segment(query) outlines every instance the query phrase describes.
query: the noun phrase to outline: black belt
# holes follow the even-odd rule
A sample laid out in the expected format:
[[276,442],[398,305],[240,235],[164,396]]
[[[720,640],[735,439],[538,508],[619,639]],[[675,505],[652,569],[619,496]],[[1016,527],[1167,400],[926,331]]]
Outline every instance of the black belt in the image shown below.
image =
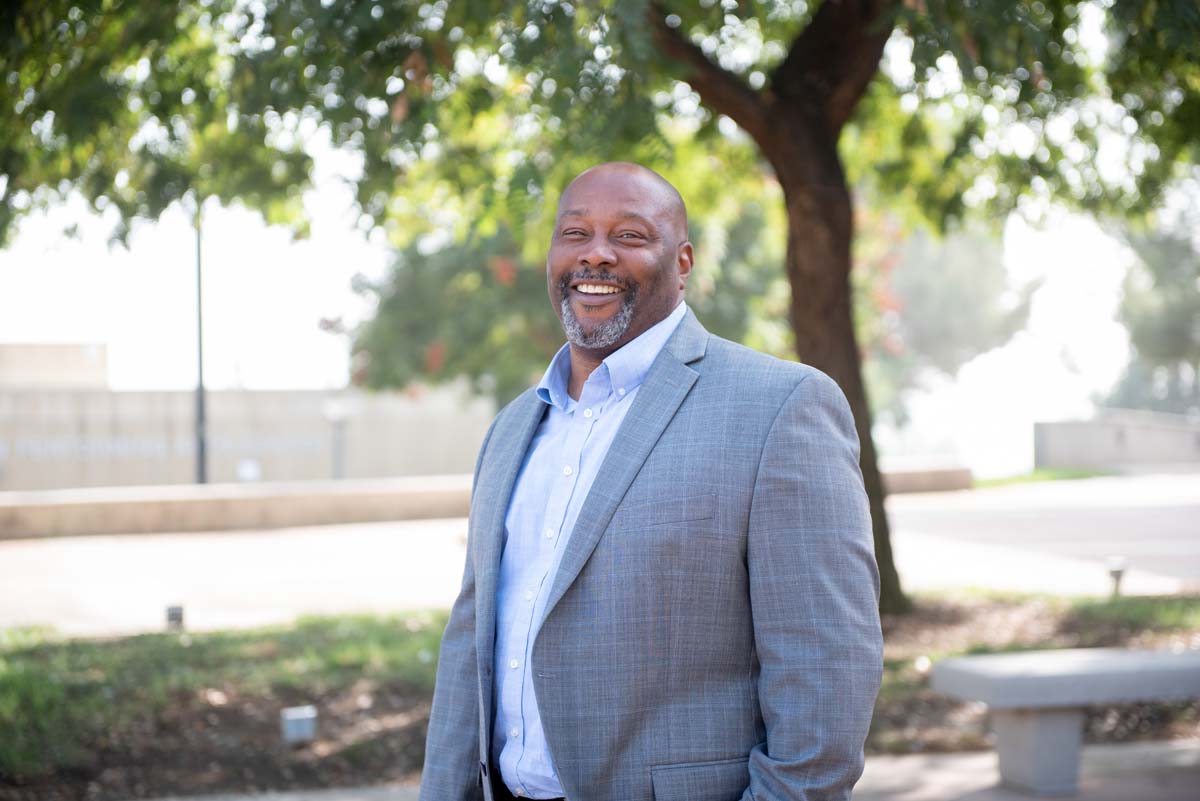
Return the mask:
[[517,797],[512,794],[504,783],[497,769],[494,773],[495,779],[493,783],[494,795],[495,801],[566,801],[566,799],[561,797],[552,799],[531,799],[527,797]]

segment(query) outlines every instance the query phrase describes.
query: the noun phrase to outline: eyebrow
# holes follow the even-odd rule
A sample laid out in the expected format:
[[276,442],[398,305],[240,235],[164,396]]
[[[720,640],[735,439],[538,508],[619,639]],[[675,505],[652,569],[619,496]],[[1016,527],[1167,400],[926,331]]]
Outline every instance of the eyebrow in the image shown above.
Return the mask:
[[[655,225],[653,221],[644,215],[631,211],[624,211],[617,215],[619,219],[630,219],[640,221],[651,226]],[[565,210],[558,215],[558,219],[575,216],[580,217],[587,216],[587,208],[574,208]]]

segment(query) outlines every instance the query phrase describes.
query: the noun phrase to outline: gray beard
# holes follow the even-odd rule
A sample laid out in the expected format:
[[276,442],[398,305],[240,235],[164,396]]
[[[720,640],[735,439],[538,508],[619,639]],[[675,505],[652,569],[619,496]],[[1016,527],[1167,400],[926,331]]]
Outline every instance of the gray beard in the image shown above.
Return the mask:
[[613,316],[587,334],[573,311],[569,299],[564,291],[560,305],[564,331],[570,344],[580,348],[591,350],[607,349],[616,344],[627,331],[633,317],[636,289],[627,288],[620,309]]

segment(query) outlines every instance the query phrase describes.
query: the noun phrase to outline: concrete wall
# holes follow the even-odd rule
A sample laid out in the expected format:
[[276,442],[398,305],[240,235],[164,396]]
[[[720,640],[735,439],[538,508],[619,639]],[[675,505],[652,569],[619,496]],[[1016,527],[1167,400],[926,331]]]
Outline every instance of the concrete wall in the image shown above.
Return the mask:
[[4,388],[45,389],[49,388],[102,389],[107,387],[107,347],[103,344],[13,343],[0,343],[0,392]]
[[[209,479],[212,483],[246,481],[285,481],[463,473],[472,471],[477,450],[493,414],[493,403],[469,397],[462,389],[443,388],[415,394],[307,391],[221,391],[208,393]],[[0,389],[0,491],[189,483],[195,478],[194,392],[112,392],[104,390],[54,390]],[[331,415],[345,420],[340,424],[331,421]]]
[[44,537],[259,529],[392,520],[464,517],[468,514],[471,474],[328,481],[91,488],[0,493],[0,540]]
[[1169,466],[1200,465],[1200,422],[1181,416],[1130,410],[1102,410],[1094,420],[1036,423],[1034,428],[1035,446],[1035,466],[1041,468],[1075,468],[1119,471],[1123,469],[1160,465]]

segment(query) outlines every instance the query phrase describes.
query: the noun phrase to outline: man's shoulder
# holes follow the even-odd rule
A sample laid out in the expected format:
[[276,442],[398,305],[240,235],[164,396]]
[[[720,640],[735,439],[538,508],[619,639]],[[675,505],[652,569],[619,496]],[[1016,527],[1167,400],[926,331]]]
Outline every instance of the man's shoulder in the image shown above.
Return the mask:
[[808,380],[814,380],[820,383],[831,381],[822,371],[809,365],[772,356],[732,341],[710,334],[702,363],[699,367],[703,374],[759,391],[772,389],[790,394],[799,384]]

